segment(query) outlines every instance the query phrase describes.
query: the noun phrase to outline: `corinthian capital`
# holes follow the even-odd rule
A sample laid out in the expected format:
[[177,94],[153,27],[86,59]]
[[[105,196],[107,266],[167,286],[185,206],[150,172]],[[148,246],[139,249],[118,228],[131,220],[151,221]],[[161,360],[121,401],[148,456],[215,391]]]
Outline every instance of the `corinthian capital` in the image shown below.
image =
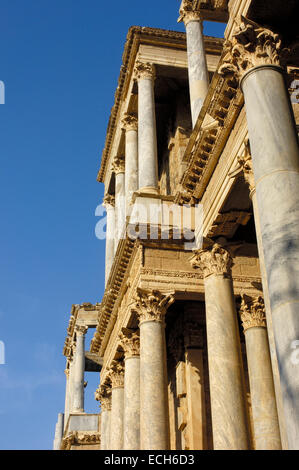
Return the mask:
[[131,114],[125,113],[121,122],[123,130],[130,131],[132,130],[137,131],[138,129],[138,121],[137,117],[133,114]]
[[113,361],[109,370],[109,371],[108,375],[111,381],[112,388],[121,387],[125,386],[124,385],[124,365],[123,361]]
[[197,250],[190,260],[191,264],[194,268],[200,268],[203,272],[203,276],[207,277],[211,275],[222,275],[231,276],[231,269],[233,262],[231,256],[228,251],[218,244],[216,242],[210,250]]
[[86,326],[82,326],[78,325],[75,327],[76,335],[79,336],[84,336],[86,333],[88,329]]
[[106,194],[103,199],[103,206],[108,207],[106,206],[110,206],[114,207],[115,205],[115,197],[114,195]]
[[266,328],[267,326],[266,321],[264,301],[261,296],[254,298],[248,297],[250,296],[242,295],[242,301],[240,311],[240,315],[243,326],[244,332],[250,328],[255,327],[262,327]]
[[226,41],[224,45],[224,54],[223,62],[218,71],[219,74],[225,75],[234,74],[240,79],[251,69],[258,66],[271,65],[280,66],[280,60],[279,53],[281,45],[281,41],[279,35],[270,30],[259,25],[245,17],[241,16],[241,21],[237,27],[233,35],[232,41]]
[[101,403],[101,407],[102,411],[107,411],[111,410],[111,388],[106,385],[100,385],[100,387],[96,390],[95,395],[95,399]]
[[137,80],[142,79],[149,79],[147,78],[154,79],[155,77],[155,68],[153,64],[151,63],[139,61],[137,60],[135,64],[134,74],[137,79]]
[[113,161],[112,168],[115,174],[124,173],[125,171],[125,161],[124,156],[116,156]]
[[182,1],[179,12],[180,15],[177,21],[182,22],[183,21],[186,26],[190,21],[197,21],[201,20],[201,16],[200,12],[195,10],[193,7],[193,0],[182,0]]
[[121,345],[124,351],[126,359],[134,357],[138,357],[140,354],[140,336],[139,331],[131,330],[124,328],[123,328],[122,332],[119,336],[119,337],[121,341]]
[[137,314],[139,318],[140,324],[147,321],[164,322],[164,317],[169,307],[174,301],[174,293],[163,294],[160,292],[155,290],[151,291],[147,291],[142,289],[138,289],[133,309]]

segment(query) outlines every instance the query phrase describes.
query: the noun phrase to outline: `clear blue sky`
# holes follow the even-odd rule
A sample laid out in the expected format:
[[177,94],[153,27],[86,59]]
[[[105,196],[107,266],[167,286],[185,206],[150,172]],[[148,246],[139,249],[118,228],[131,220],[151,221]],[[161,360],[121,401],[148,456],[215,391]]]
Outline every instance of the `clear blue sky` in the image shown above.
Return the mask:
[[[104,280],[104,256],[105,242],[97,240],[94,233],[96,222],[95,209],[102,199],[104,187],[96,181],[108,120],[114,97],[124,44],[128,28],[132,25],[150,26],[168,29],[184,30],[183,26],[176,23],[180,0],[137,0],[106,2],[98,0],[0,0],[0,79],[6,84],[6,105],[0,105],[0,148],[1,168],[0,197],[2,226],[0,237],[1,262],[0,267],[0,340],[4,341],[6,349],[6,365],[0,365],[0,449],[51,449],[58,412],[63,411],[65,380],[64,372],[65,362],[62,352],[71,305],[88,301],[94,303],[102,299]],[[92,395],[99,378],[88,373],[87,411],[91,412],[99,409]],[[224,28],[220,25],[207,23],[204,32],[209,35],[222,36]]]

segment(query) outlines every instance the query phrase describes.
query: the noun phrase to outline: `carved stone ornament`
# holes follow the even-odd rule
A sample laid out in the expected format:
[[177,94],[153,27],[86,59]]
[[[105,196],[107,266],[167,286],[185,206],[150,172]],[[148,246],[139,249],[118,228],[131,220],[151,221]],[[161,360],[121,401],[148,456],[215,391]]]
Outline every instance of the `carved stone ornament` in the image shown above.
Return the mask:
[[115,174],[122,173],[126,172],[125,171],[125,160],[124,156],[116,156],[113,161],[112,168]]
[[123,129],[127,131],[132,131],[130,130],[137,131],[138,129],[138,121],[137,117],[133,114],[131,114],[125,113],[121,122],[122,126]]
[[155,68],[153,64],[152,63],[139,61],[137,60],[135,64],[134,73],[137,80],[144,79],[154,79],[155,77]]
[[86,333],[88,329],[86,326],[77,325],[75,329],[77,337],[78,336],[84,336]]
[[123,327],[122,332],[119,336],[119,337],[121,341],[121,346],[123,349],[125,354],[125,358],[127,359],[140,356],[140,336],[139,331],[131,330],[124,328]]
[[103,200],[103,206],[107,207],[108,206],[116,207],[115,206],[115,196],[113,195],[111,195],[107,193],[104,197]]
[[281,46],[281,41],[279,35],[270,30],[263,27],[241,15],[241,21],[237,27],[233,35],[232,41],[227,40],[224,44],[224,55],[222,63],[218,71],[219,74],[225,75],[234,74],[240,79],[251,69],[258,66],[271,65],[280,66],[280,59],[279,54]]
[[201,16],[200,11],[198,11],[194,10],[193,5],[193,0],[183,0],[180,7],[179,13],[180,15],[177,21],[178,22],[182,22],[182,20],[186,26],[190,21],[197,21],[201,20]]
[[137,294],[135,298],[135,304],[133,309],[137,314],[139,318],[140,324],[147,321],[164,322],[164,317],[169,307],[174,301],[174,293],[163,294],[156,290],[151,291],[147,291],[142,289],[138,289]]
[[101,403],[101,410],[104,411],[110,411],[111,409],[111,387],[109,387],[105,385],[100,385],[100,387],[96,390],[95,395],[95,399]]
[[108,375],[111,381],[112,388],[123,387],[124,387],[124,365],[123,361],[113,361],[109,370],[109,371]]
[[232,258],[228,251],[218,244],[216,242],[210,250],[196,250],[194,254],[190,260],[192,267],[201,269],[205,278],[211,275],[220,275],[231,276],[231,269],[233,262]]
[[246,143],[245,141],[245,150],[243,155],[238,157],[238,162],[241,167],[243,172],[244,178],[249,187],[251,195],[254,192],[255,188],[254,176],[253,171],[252,160],[250,150],[249,141],[248,139]]
[[241,307],[239,312],[243,326],[244,332],[250,328],[255,327],[260,327],[267,328],[266,319],[264,301],[262,297],[260,296],[253,299],[247,295],[243,295],[242,298]]

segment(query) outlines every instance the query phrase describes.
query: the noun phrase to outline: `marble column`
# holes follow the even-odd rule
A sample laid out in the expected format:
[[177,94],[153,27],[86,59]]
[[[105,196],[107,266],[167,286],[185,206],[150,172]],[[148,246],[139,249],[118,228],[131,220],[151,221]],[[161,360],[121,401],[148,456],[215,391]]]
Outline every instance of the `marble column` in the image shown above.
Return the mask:
[[280,381],[278,364],[275,343],[271,310],[269,293],[265,266],[264,255],[260,225],[260,219],[258,213],[258,208],[256,196],[255,186],[249,139],[245,143],[245,150],[242,156],[238,157],[238,161],[242,169],[244,178],[248,185],[252,202],[254,217],[260,266],[263,288],[263,292],[267,325],[267,330],[269,345],[272,369],[275,390],[275,394],[279,423],[280,434],[282,447],[284,450],[288,447],[286,434],[282,399]]
[[281,450],[281,443],[275,394],[271,362],[268,339],[264,302],[262,297],[253,299],[248,296],[243,295],[240,313],[245,335],[247,358],[250,387],[255,445],[256,450]]
[[124,395],[124,450],[140,450],[140,340],[139,333],[131,330],[124,329],[120,337],[121,341],[121,345],[125,354]]
[[215,243],[210,250],[197,250],[191,260],[192,266],[203,270],[205,289],[206,320],[211,405],[214,450],[245,450],[249,448],[248,416],[245,397],[244,375],[236,310],[232,284],[231,271],[232,259],[228,252],[219,245]]
[[111,414],[110,423],[110,450],[123,450],[123,429],[124,407],[124,366],[123,362],[119,361],[113,361],[109,374],[111,380],[112,392]]
[[115,230],[115,197],[111,195],[106,194],[103,201],[103,205],[106,209],[107,214],[106,235],[106,249],[105,270],[105,284],[106,286],[114,259]]
[[174,299],[173,295],[169,294],[163,294],[157,291],[153,291],[149,292],[139,289],[137,295],[134,309],[139,318],[140,326],[140,446],[142,450],[165,450],[169,449],[169,420],[166,363],[165,324],[164,319],[168,307],[173,303]]
[[125,176],[125,184],[126,206],[126,217],[130,216],[130,211],[133,193],[138,190],[138,122],[136,116],[131,114],[126,113],[123,118],[122,123],[123,128],[125,131]]
[[125,167],[125,161],[123,156],[118,156],[114,158],[113,165],[113,170],[115,174],[115,205],[116,209],[115,218],[115,233],[114,252],[116,252],[118,245],[119,241],[123,235],[124,230],[125,226]]
[[75,353],[74,374],[74,385],[73,408],[73,413],[80,413],[84,412],[84,383],[85,361],[85,335],[87,331],[87,328],[83,326],[76,326],[76,349]]
[[55,430],[55,437],[53,446],[53,450],[60,450],[61,441],[63,436],[64,426],[64,415],[63,413],[59,413],[58,415],[58,419]]
[[189,90],[191,106],[192,126],[194,127],[208,91],[209,83],[209,78],[205,50],[203,32],[203,25],[200,12],[192,10],[189,5],[189,8],[182,6],[180,10],[180,16],[178,20],[184,22],[186,30],[187,48],[188,64]]
[[138,83],[138,189],[143,192],[158,193],[158,172],[157,149],[156,123],[155,110],[154,87],[155,70],[153,64],[137,61],[135,67],[135,73]]
[[111,388],[105,385],[101,385],[96,393],[96,400],[99,400],[101,404],[101,450],[110,450],[110,436],[111,432],[110,428],[111,408]]
[[64,414],[65,418],[64,423],[64,427],[66,426],[70,411],[70,404],[71,406],[70,399],[70,368],[66,368],[65,370],[66,380],[65,402],[65,407]]
[[242,24],[235,30],[232,42],[232,48],[228,49],[219,73],[235,73],[241,81],[241,88],[244,94],[246,112],[252,157],[263,252],[271,307],[273,326],[280,377],[288,446],[290,450],[299,449],[299,363],[292,357],[299,337],[298,305],[299,293],[299,153],[298,138],[288,93],[279,59],[281,43],[279,36],[243,17]]

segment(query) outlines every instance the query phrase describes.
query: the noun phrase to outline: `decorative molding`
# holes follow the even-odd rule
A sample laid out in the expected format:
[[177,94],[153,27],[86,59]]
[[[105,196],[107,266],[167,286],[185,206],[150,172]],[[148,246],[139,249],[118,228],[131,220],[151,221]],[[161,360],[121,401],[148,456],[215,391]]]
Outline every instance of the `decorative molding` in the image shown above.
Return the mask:
[[260,327],[267,328],[264,300],[262,296],[259,296],[255,298],[249,297],[248,295],[242,294],[242,299],[240,311],[239,311],[244,331],[245,333],[249,329],[253,327]]
[[193,0],[182,0],[182,2],[179,11],[180,16],[179,17],[177,21],[180,22],[184,22],[185,26],[191,21],[200,21],[202,20],[202,16],[199,10],[194,10]]
[[138,121],[137,116],[133,114],[125,113],[121,122],[122,126],[122,130],[123,129],[126,131],[137,131],[138,129]]
[[279,35],[270,30],[263,27],[241,15],[241,20],[236,28],[231,41],[227,40],[224,44],[224,54],[222,63],[218,71],[219,74],[226,75],[235,75],[238,79],[242,79],[249,70],[255,67],[269,65],[280,66],[280,56],[281,40]]
[[127,329],[128,328],[124,328],[123,327],[122,332],[119,336],[121,343],[120,343],[122,348],[123,348],[125,355],[125,359],[127,359],[140,356],[140,335],[139,331]]
[[124,362],[122,361],[117,360],[113,361],[107,375],[110,378],[111,382],[112,389],[115,388],[124,387]]
[[215,243],[211,249],[207,250],[196,250],[194,254],[190,260],[192,267],[201,269],[205,278],[211,275],[220,275],[231,276],[231,269],[233,262],[232,258],[229,252],[220,245]]
[[107,208],[107,206],[115,207],[115,196],[113,195],[111,195],[107,193],[104,197],[103,200],[103,206]]
[[255,185],[253,169],[252,160],[250,151],[250,147],[249,140],[247,140],[244,144],[245,149],[243,155],[237,157],[239,165],[241,166],[244,177],[245,180],[249,187],[251,197],[255,190]]
[[154,278],[158,276],[177,278],[180,278],[185,279],[183,278],[192,279],[202,279],[203,277],[204,276],[200,273],[190,272],[176,271],[172,271],[160,270],[156,269],[142,268],[140,274],[143,275],[148,275],[153,277]]
[[134,74],[137,80],[148,79],[154,80],[155,78],[155,67],[152,63],[139,61],[140,60],[136,60],[134,71]]
[[116,156],[113,161],[112,168],[115,174],[124,173],[125,171],[125,160],[124,156]]
[[85,336],[86,332],[87,334],[88,329],[89,328],[81,325],[76,325],[75,329],[77,337],[78,336]]
[[174,296],[174,292],[172,293],[163,294],[159,291],[155,290],[149,291],[142,289],[138,288],[137,293],[135,299],[135,304],[132,310],[138,315],[139,319],[140,325],[145,322],[150,321],[160,322],[164,322],[164,318],[169,307],[175,300]]
[[111,388],[104,384],[101,384],[95,393],[95,399],[96,401],[100,401],[101,405],[101,410],[104,411],[110,411],[111,409]]
[[101,437],[99,432],[95,432],[93,431],[89,432],[87,431],[83,432],[79,431],[71,431],[66,437],[62,439],[61,448],[61,450],[71,450],[72,445],[99,445],[101,442]]

